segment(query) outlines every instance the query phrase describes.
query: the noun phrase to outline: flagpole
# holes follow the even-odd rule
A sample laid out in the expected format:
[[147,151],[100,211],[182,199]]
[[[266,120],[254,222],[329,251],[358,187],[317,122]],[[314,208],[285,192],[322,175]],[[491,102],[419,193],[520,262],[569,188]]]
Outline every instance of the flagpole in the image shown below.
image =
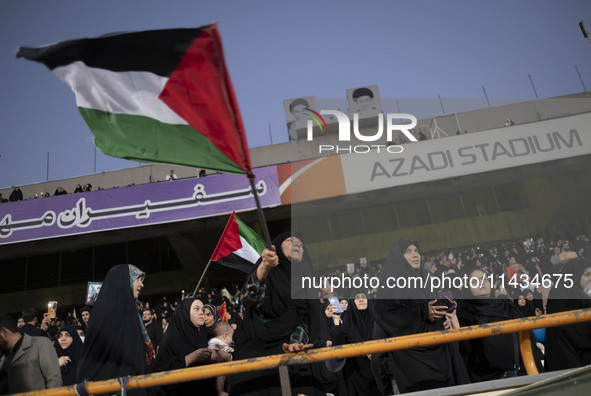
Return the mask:
[[267,245],[267,249],[271,249],[272,244],[268,228],[266,222],[263,210],[262,209],[254,181],[255,177],[254,173],[248,173],[248,178],[250,182],[251,188],[254,196],[260,223],[261,223],[265,240]]
[[191,297],[192,298],[194,298],[204,277],[207,270],[211,263],[211,259],[210,259],[207,264],[201,276],[193,293]]

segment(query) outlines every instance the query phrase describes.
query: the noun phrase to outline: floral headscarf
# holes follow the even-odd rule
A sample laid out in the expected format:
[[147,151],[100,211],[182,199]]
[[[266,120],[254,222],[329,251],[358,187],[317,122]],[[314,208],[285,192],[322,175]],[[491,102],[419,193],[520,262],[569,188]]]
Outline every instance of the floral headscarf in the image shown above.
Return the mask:
[[[136,299],[135,303],[138,311],[138,317],[140,324],[143,338],[145,346],[146,356],[146,365],[148,366],[152,361],[155,357],[155,351],[152,343],[149,337],[147,330],[139,313],[140,307],[140,302]],[[130,285],[133,294],[133,284],[138,278],[145,279],[146,274],[134,265],[129,265],[130,277]]]

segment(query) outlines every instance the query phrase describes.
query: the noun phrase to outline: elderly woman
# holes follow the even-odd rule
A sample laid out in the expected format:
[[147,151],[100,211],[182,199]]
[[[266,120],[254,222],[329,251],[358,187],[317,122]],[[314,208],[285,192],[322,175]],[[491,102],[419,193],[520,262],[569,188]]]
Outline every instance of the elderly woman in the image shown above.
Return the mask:
[[[390,247],[382,274],[381,284],[385,285],[388,278],[404,279],[408,283],[406,288],[381,289],[375,304],[374,313],[376,320],[375,338],[393,337],[437,331],[460,326],[454,314],[446,313],[447,307],[436,305],[437,301],[427,288],[408,286],[411,278],[424,278],[421,269],[421,257],[418,242],[402,238]],[[464,384],[470,382],[456,343],[423,347],[416,347],[390,353],[392,372],[398,388],[402,393]]]
[[[238,360],[288,352],[295,352],[311,348],[318,335],[320,327],[320,304],[310,298],[314,297],[313,291],[296,290],[297,298],[291,299],[292,267],[295,274],[313,275],[313,267],[305,248],[300,235],[287,232],[281,234],[272,241],[273,249],[265,249],[258,265],[249,276],[242,292],[241,298],[245,311],[240,333],[237,338],[234,360]],[[230,395],[281,395],[279,378],[277,369],[248,373],[242,373],[230,377],[231,386]],[[319,390],[322,386],[312,373],[312,367],[305,365],[290,367],[290,379],[294,395],[301,393],[308,395],[325,394]]]
[[[547,371],[575,368],[591,364],[591,321],[564,326],[547,328],[546,333],[545,347],[546,355],[545,363]],[[591,260],[583,258],[577,258],[567,262],[561,271],[563,278],[561,282],[557,282],[548,295],[547,310],[548,314],[591,307],[591,297],[585,293],[585,289],[591,289]],[[572,280],[572,284],[565,280],[567,276]]]
[[[151,363],[155,356],[154,349],[138,311],[139,304],[138,299],[146,274],[133,265],[122,264],[113,267],[106,276],[94,306],[87,327],[81,360],[78,369],[77,378],[78,382],[103,380],[108,379],[144,374],[147,366]],[[127,393],[140,395],[146,393],[145,389],[139,389]]]

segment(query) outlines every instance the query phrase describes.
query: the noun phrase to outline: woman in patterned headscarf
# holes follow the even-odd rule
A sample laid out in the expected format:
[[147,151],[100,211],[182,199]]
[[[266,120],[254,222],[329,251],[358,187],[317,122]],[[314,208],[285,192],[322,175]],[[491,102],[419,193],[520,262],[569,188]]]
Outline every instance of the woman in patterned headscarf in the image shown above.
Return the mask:
[[[87,330],[77,377],[78,381],[95,381],[144,374],[147,366],[151,363],[155,356],[154,349],[138,311],[138,298],[146,274],[133,265],[123,264],[112,268],[107,274],[88,323]],[[128,393],[133,394],[146,394],[145,389],[140,389]]]
[[205,327],[209,330],[211,330],[215,324],[221,320],[219,313],[215,305],[211,304],[206,304],[204,305]]

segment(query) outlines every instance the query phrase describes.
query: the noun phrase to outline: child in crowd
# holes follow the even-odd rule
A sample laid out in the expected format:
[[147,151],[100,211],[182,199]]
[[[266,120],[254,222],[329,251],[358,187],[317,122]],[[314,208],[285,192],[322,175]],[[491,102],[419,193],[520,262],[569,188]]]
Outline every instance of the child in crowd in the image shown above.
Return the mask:
[[[231,354],[234,352],[234,348],[229,345],[233,345],[233,338],[234,331],[230,324],[220,321],[213,326],[212,331],[214,337],[209,340],[208,345],[208,349],[218,350],[227,352]],[[218,376],[216,379],[216,389],[219,395],[227,395],[228,385],[226,382],[226,376]]]
[[212,331],[214,337],[209,340],[208,345],[208,349],[221,350],[229,353],[233,353],[234,349],[229,345],[233,343],[232,339],[234,331],[231,326],[227,322],[220,321],[213,326]]

